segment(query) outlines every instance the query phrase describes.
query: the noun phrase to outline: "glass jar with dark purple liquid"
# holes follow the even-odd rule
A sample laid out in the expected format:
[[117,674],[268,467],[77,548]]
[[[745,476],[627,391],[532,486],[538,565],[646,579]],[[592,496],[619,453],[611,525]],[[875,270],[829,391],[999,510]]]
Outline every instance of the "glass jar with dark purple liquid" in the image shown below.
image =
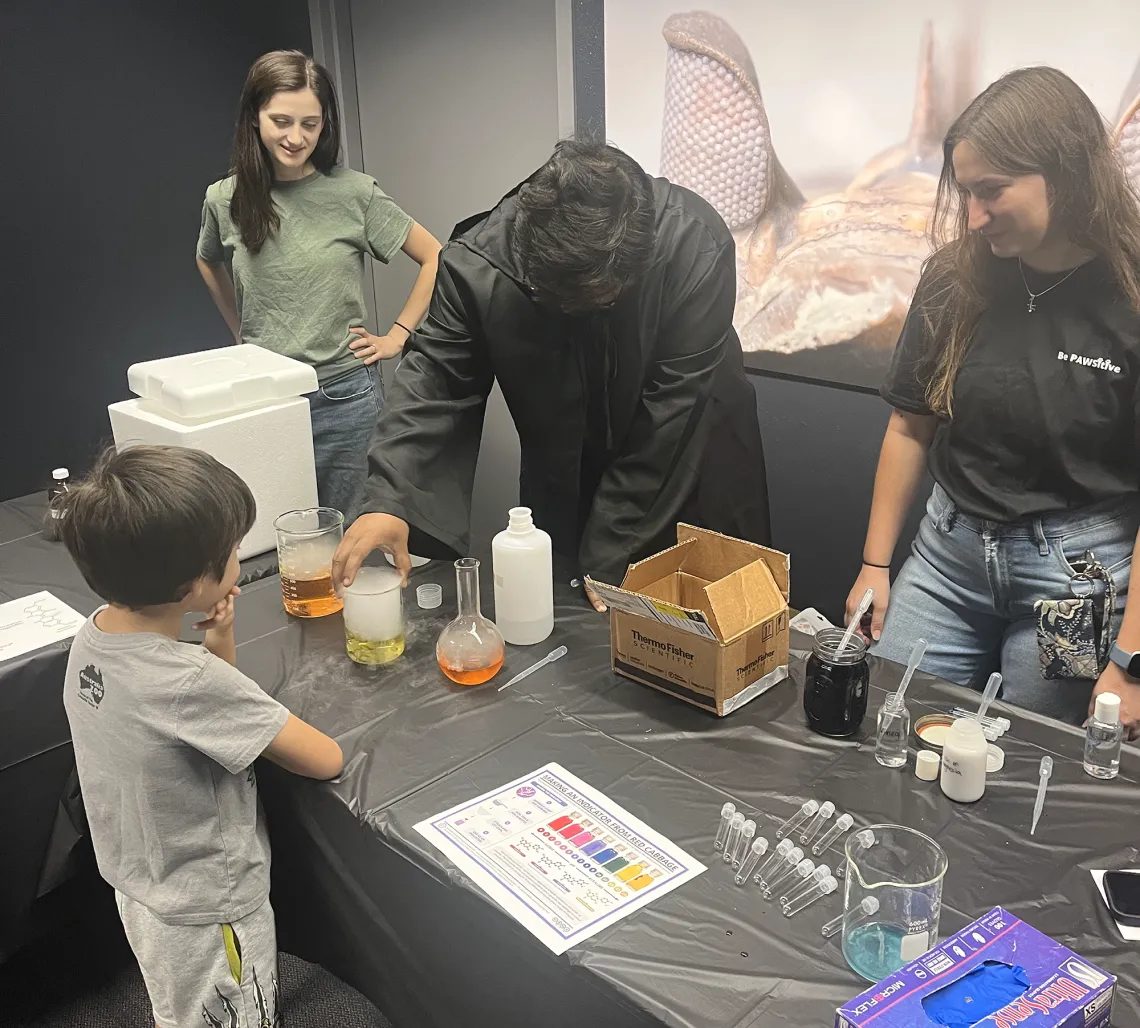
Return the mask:
[[869,676],[866,641],[858,635],[853,636],[841,654],[837,652],[844,633],[842,628],[827,628],[816,633],[812,653],[806,664],[804,692],[804,710],[810,727],[818,733],[835,737],[849,736],[859,728],[866,714],[869,690]]

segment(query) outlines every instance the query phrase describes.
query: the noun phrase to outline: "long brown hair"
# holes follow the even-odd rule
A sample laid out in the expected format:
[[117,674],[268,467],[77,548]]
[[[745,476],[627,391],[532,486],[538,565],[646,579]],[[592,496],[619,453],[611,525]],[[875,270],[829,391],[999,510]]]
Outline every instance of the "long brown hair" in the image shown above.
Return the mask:
[[1057,225],[1074,245],[1103,259],[1131,304],[1140,311],[1140,199],[1131,187],[1104,121],[1091,100],[1071,78],[1052,67],[1032,67],[1009,72],[977,96],[951,126],[943,142],[944,160],[931,223],[932,253],[924,265],[921,296],[915,298],[937,350],[926,397],[933,412],[952,415],[954,382],[968,351],[972,335],[993,293],[992,284],[1000,263],[980,233],[968,231],[968,209],[964,194],[955,179],[952,158],[955,145],[967,139],[997,171],[1010,176],[1041,174],[1046,182],[1051,224]]
[[308,55],[296,50],[264,53],[250,68],[242,91],[237,119],[230,172],[236,179],[229,212],[246,248],[255,253],[259,251],[268,237],[279,229],[280,221],[271,193],[274,177],[271,159],[260,140],[259,112],[278,92],[292,92],[306,88],[312,89],[321,104],[323,119],[322,129],[310,160],[318,171],[327,172],[337,165],[340,148],[340,118],[335,92],[329,73]]

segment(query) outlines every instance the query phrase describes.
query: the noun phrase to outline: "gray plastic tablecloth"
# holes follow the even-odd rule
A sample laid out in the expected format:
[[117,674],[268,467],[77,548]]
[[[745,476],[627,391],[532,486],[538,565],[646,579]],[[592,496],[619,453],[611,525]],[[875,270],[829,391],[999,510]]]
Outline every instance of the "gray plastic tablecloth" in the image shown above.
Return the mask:
[[[368,995],[400,1026],[579,1024],[703,1026],[832,1025],[835,1008],[865,988],[842,959],[837,939],[823,940],[819,925],[841,909],[837,896],[787,920],[753,888],[738,889],[722,864],[710,862],[719,808],[728,798],[753,815],[767,836],[807,798],[829,799],[861,823],[896,822],[936,837],[949,855],[941,930],[946,936],[998,903],[1121,978],[1113,1024],[1140,1025],[1140,964],[1135,947],[1121,941],[1087,869],[1137,865],[1140,753],[1127,749],[1118,781],[1096,782],[1081,770],[1081,732],[998,704],[1014,725],[1002,742],[1007,762],[978,804],[958,806],[907,771],[878,767],[866,734],[883,691],[897,685],[900,667],[875,662],[871,713],[862,733],[850,741],[830,740],[807,731],[802,712],[798,662],[791,679],[723,720],[611,674],[607,624],[561,576],[556,589],[557,623],[552,639],[528,650],[511,650],[500,678],[479,689],[450,685],[434,663],[434,641],[455,608],[451,567],[428,566],[415,577],[444,583],[445,603],[439,611],[418,611],[411,589],[404,598],[409,621],[407,654],[386,669],[363,669],[347,661],[340,615],[303,623],[279,614],[280,627],[239,647],[239,665],[298,714],[338,738],[346,754],[346,772],[332,784],[302,781],[268,765],[259,774],[274,843],[274,897],[282,946],[321,963]],[[536,769],[555,760],[711,866],[709,871],[561,956],[555,956],[492,904],[412,828],[419,821]],[[914,717],[970,699],[969,693],[919,674],[907,695]],[[239,619],[256,614],[263,629],[280,606],[274,580],[253,585],[240,600]],[[1028,834],[1040,755],[1052,753],[1056,765],[1043,818],[1033,839]],[[561,643],[568,656],[501,694],[495,687]]]

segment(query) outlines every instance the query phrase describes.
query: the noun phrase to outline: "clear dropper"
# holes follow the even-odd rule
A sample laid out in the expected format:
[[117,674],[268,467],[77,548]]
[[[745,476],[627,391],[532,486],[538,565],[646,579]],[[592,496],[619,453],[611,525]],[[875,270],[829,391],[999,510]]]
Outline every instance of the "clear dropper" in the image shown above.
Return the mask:
[[721,808],[720,822],[714,843],[714,850],[718,852],[722,852],[728,837],[732,818],[736,811],[735,803],[727,802]]
[[974,718],[980,725],[985,716],[999,689],[1002,681],[1002,676],[1000,672],[994,672],[990,677],[986,687],[978,710]]
[[802,804],[800,810],[781,825],[775,832],[775,838],[780,839],[791,834],[818,811],[820,805],[814,800],[808,800]]
[[1053,759],[1047,755],[1042,757],[1039,768],[1039,781],[1034,808],[1030,835],[1034,834],[1043,809],[1048,783],[1053,770]]
[[768,849],[768,842],[764,837],[754,839],[752,843],[747,856],[735,877],[736,886],[742,886],[755,871],[765,853]]
[[836,651],[836,656],[840,656],[849,644],[860,622],[873,602],[874,594],[873,589],[867,589],[861,599]]

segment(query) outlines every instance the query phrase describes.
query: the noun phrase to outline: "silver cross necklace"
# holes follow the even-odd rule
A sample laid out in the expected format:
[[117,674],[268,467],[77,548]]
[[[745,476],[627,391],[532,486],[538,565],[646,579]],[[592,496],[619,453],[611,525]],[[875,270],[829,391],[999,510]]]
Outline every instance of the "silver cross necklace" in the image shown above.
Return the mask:
[[1024,272],[1024,267],[1020,258],[1018,258],[1019,268],[1024,286],[1029,297],[1027,304],[1027,309],[1028,313],[1033,313],[1036,309],[1036,299],[1065,282],[1070,277],[1084,265],[1079,265],[1070,270],[1067,274],[1056,282],[1041,291],[1034,293],[1029,287]]

